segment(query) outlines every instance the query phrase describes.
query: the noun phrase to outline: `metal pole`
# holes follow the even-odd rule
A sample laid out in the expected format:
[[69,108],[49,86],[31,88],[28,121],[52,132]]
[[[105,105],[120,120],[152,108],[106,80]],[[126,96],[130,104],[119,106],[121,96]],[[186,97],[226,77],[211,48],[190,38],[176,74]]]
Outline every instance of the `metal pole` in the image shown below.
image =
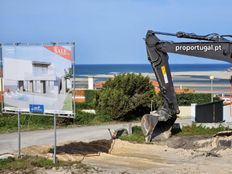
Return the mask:
[[153,101],[151,99],[151,113],[153,109],[152,107],[152,103]]
[[231,75],[230,82],[230,117],[232,117],[232,77]]
[[55,165],[56,161],[56,142],[57,144],[56,140],[57,142],[56,137],[56,114],[54,114],[54,142],[53,151],[54,149],[53,158],[53,162]]
[[21,114],[18,110],[18,158],[22,157],[21,156],[21,132],[20,127],[21,129],[20,120],[20,116]]
[[213,102],[213,79],[211,79],[211,102]]
[[75,61],[75,41],[73,44],[72,50],[73,48],[73,53],[72,57],[73,55],[72,59],[73,57],[72,61],[73,73],[73,83],[72,81],[73,85],[73,86],[70,87],[73,88],[74,93],[73,91],[72,95],[72,107],[73,107],[72,111],[74,112],[73,114],[75,117],[76,111],[76,106],[75,97],[75,93],[76,89],[75,91],[76,87],[76,77],[75,70],[76,72]]

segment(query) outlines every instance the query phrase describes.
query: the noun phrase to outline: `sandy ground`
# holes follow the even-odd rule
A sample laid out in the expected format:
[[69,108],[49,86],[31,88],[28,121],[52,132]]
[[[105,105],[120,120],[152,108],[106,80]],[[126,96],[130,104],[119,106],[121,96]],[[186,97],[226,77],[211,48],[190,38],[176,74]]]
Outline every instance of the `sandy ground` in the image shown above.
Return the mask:
[[[214,173],[225,174],[232,173],[232,167],[231,163],[232,155],[232,149],[230,144],[229,148],[221,145],[220,141],[228,142],[232,141],[232,136],[227,137],[173,137],[167,141],[157,142],[153,144],[139,144],[118,140],[112,142],[111,146],[109,146],[109,140],[103,140],[92,142],[93,147],[87,143],[76,142],[75,148],[70,148],[70,144],[70,143],[62,145],[58,148],[58,159],[72,161],[80,161],[84,164],[90,167],[89,169],[84,172],[79,169],[74,168],[68,169],[63,169],[43,170],[42,173],[86,173],[139,173],[156,173],[161,174],[168,173],[181,174],[185,173],[192,174],[207,173],[209,174]],[[52,157],[50,146],[45,145],[43,146],[33,146],[23,149],[24,154],[34,155],[37,154],[50,158]],[[69,147],[65,150],[64,146]]]

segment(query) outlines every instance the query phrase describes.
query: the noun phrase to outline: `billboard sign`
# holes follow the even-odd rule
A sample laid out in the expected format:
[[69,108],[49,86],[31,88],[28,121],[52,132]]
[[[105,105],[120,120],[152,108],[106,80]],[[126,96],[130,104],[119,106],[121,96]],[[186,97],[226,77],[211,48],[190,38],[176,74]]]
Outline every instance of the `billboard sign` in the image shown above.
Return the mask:
[[44,113],[44,105],[33,104],[29,104],[29,109],[31,110],[28,110],[32,113]]
[[36,113],[49,113],[47,114],[57,113],[65,115],[73,115],[74,104],[72,100],[72,89],[68,88],[68,83],[70,83],[70,78],[73,76],[72,71],[74,60],[74,43],[57,43],[55,44],[22,44],[2,45],[2,55],[3,77],[3,112],[7,112],[18,111]]

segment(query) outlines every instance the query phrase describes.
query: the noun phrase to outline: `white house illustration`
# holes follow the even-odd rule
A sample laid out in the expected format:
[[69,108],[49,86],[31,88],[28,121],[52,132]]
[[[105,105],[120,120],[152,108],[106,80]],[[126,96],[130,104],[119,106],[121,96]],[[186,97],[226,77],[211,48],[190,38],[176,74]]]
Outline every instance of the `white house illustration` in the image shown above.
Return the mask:
[[65,83],[63,78],[57,76],[56,74],[54,65],[50,62],[45,62],[28,60],[8,58],[5,58],[3,63],[4,73],[3,71],[4,79],[4,90],[5,92],[14,91],[16,90],[20,92],[24,92],[42,94],[50,94],[54,95],[63,94],[65,93]]

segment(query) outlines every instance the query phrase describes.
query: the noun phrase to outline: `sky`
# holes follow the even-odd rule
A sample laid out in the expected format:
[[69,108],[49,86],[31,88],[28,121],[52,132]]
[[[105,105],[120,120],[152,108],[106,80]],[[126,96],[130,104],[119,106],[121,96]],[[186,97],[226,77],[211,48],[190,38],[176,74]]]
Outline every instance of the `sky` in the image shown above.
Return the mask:
[[[231,20],[232,12],[231,8],[232,4],[232,0],[196,0],[192,1],[180,0],[0,0],[0,43],[7,43],[18,42],[35,43],[58,42],[76,42],[75,57],[77,64],[142,64],[149,63],[146,54],[144,40],[147,30],[161,31],[174,33],[179,31],[190,32],[201,34],[215,33],[224,34],[232,34],[232,24]],[[199,63],[222,63],[224,62],[170,54],[169,59],[170,63],[174,64]],[[160,39],[177,41],[177,38],[164,37]]]

